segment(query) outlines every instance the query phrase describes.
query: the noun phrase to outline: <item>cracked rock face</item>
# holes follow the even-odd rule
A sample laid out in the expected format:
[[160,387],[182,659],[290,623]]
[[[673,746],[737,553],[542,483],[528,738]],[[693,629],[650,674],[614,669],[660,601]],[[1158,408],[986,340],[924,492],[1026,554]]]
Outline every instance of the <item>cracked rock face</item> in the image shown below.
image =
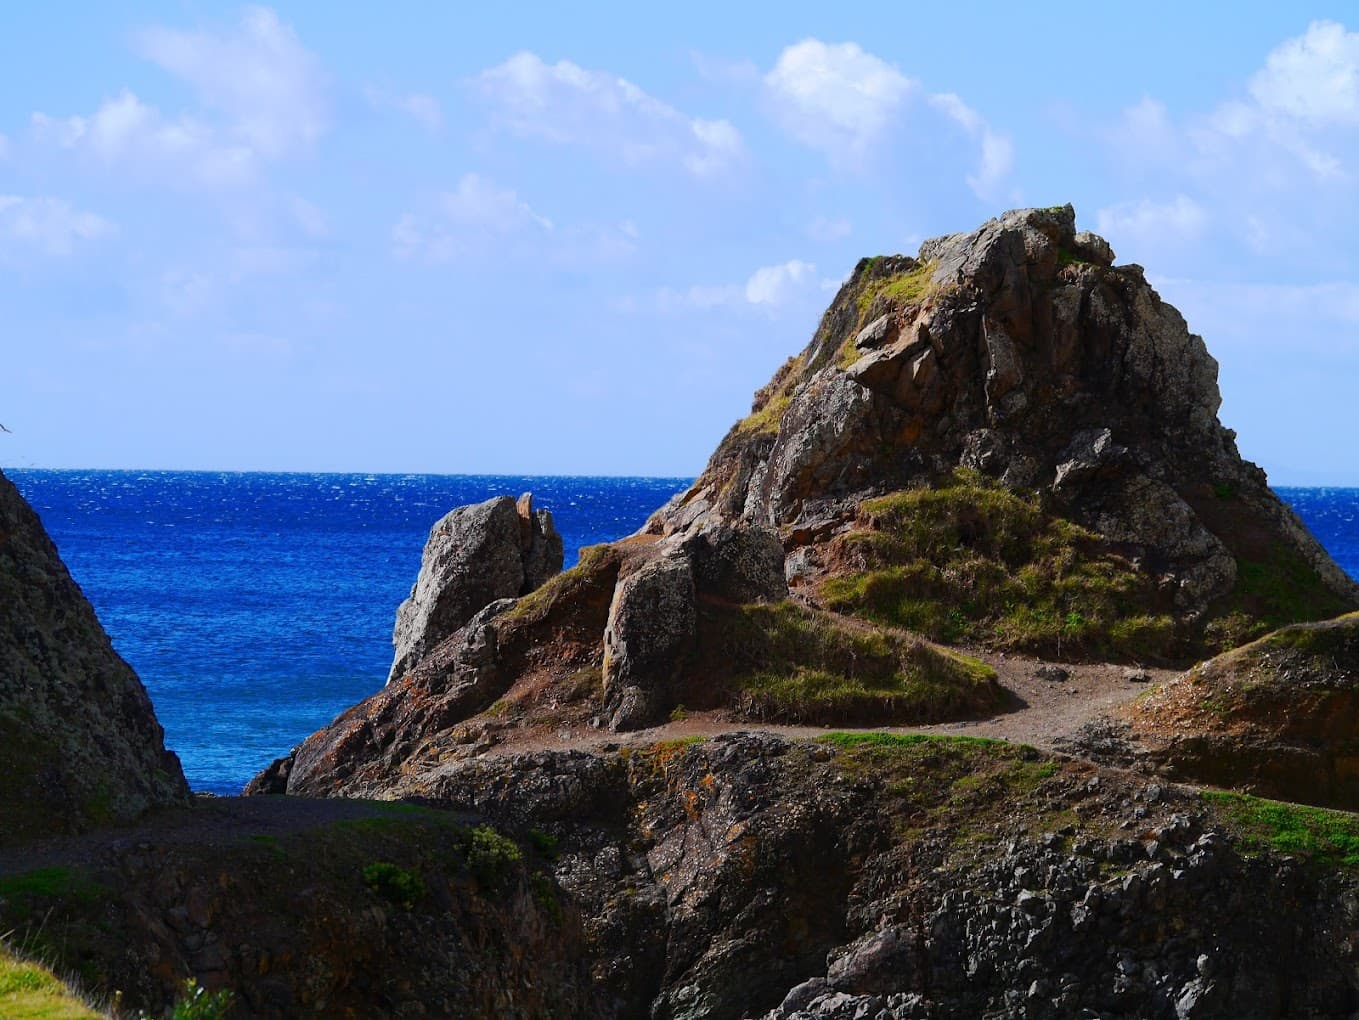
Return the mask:
[[144,687],[130,666],[117,655],[79,586],[73,581],[39,519],[10,481],[0,474],[0,845],[30,838],[76,832],[98,825],[131,820],[152,807],[186,803],[189,792],[177,757],[164,748],[164,736]]
[[563,568],[563,545],[548,510],[533,511],[531,493],[515,500],[505,496],[453,510],[433,526],[423,553],[420,572],[409,597],[399,607],[392,641],[396,651],[388,682],[402,678],[433,647],[466,624],[482,608],[499,599],[518,597],[534,590]]
[[1137,265],[1116,266],[1106,241],[1075,229],[1075,212],[1069,207],[1011,211],[971,232],[926,241],[917,258],[894,256],[862,260],[828,310],[812,343],[757,395],[754,415],[729,433],[690,492],[655,515],[649,529],[661,535],[685,529],[704,516],[795,529],[873,496],[927,482],[961,466],[979,471],[1014,489],[1040,492],[1053,511],[1109,539],[1162,580],[1182,617],[1193,618],[1234,592],[1237,561],[1299,556],[1334,596],[1354,603],[1359,591],[1269,488],[1262,471],[1240,458],[1232,433],[1218,422],[1217,362],[1175,309],[1161,301]]

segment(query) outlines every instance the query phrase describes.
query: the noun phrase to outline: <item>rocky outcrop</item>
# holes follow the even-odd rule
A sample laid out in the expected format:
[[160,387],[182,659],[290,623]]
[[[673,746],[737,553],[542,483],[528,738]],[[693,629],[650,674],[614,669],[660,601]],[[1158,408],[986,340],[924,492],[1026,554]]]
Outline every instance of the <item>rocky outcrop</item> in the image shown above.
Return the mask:
[[1330,621],[1292,626],[1202,664],[1129,704],[1121,714],[1124,756],[1159,769],[1172,777],[1240,789],[1279,799],[1359,810],[1359,613]]
[[454,509],[433,526],[423,552],[420,571],[409,597],[399,606],[393,637],[395,655],[388,682],[399,679],[437,644],[461,628],[475,613],[496,600],[521,596],[536,589],[563,568],[563,543],[548,510],[533,511],[531,494],[525,493],[517,502],[508,496]]
[[113,649],[92,608],[68,572],[39,519],[8,479],[0,478],[0,845],[84,830],[97,825],[130,820],[151,808],[187,802],[188,789],[177,757],[164,748],[164,735],[141,681]]
[[[393,793],[418,797],[425,806],[365,804],[282,800],[205,804],[204,835],[119,840],[88,866],[30,879],[0,870],[0,922],[104,989],[122,988],[133,1005],[160,1009],[181,977],[237,989],[241,1017],[545,1016],[679,1020],[1028,1017],[1044,1020],[1096,1015],[1110,1020],[1296,1016],[1348,1020],[1359,994],[1352,933],[1359,927],[1354,816],[1177,789],[1161,781],[992,741],[871,733],[802,741],[741,732],[697,742],[642,744],[601,752],[566,749],[452,761],[406,775]],[[244,811],[250,823],[215,832],[212,817]],[[270,826],[267,814],[291,817],[290,832]],[[293,812],[318,816],[302,827]]]
[[[972,232],[928,241],[917,255],[864,259],[837,295],[812,341],[757,394],[752,415],[731,430],[694,486],[658,511],[639,535],[595,550],[578,568],[512,603],[486,603],[511,591],[520,565],[513,548],[479,573],[514,575],[499,588],[480,588],[397,662],[389,689],[341,716],[252,789],[379,795],[406,772],[490,746],[510,726],[641,728],[664,722],[673,711],[720,708],[747,718],[828,724],[935,721],[994,713],[1001,700],[985,668],[928,643],[979,645],[1057,659],[1187,664],[1290,622],[1331,617],[1359,605],[1359,592],[1235,448],[1234,435],[1219,423],[1216,363],[1176,311],[1162,302],[1136,266],[1114,266],[1108,244],[1076,228],[1071,207],[1010,212]],[[461,547],[451,539],[426,550],[430,588],[464,593],[464,582],[439,588],[436,549]],[[431,600],[417,587],[397,629]]]
[[[649,530],[668,535],[708,516],[777,528],[792,545],[818,544],[793,537],[825,522],[852,530],[864,499],[937,483],[962,468],[1039,501],[1044,512],[1083,528],[1092,541],[1131,564],[1147,583],[1123,608],[1124,616],[1155,616],[1208,649],[1220,648],[1287,621],[1332,615],[1359,602],[1359,591],[1269,489],[1263,472],[1239,457],[1232,432],[1218,422],[1217,364],[1176,310],[1160,300],[1138,266],[1114,266],[1108,243],[1076,228],[1070,206],[1012,211],[969,233],[928,240],[917,255],[862,260],[836,297],[810,345],[757,394],[752,415],[729,432],[693,489],[654,516]],[[820,556],[801,553],[799,573],[814,581],[845,566],[833,550]],[[1286,598],[1259,582],[1261,572],[1283,575],[1290,590]],[[1189,641],[1166,656],[1193,657]],[[902,597],[939,597],[919,586]]]
[[[878,735],[799,743],[757,734],[733,734],[694,744],[628,748],[614,756],[562,751],[454,762],[406,780],[398,790],[452,808],[483,813],[508,830],[529,826],[553,837],[556,880],[583,918],[596,1017],[965,1018],[984,1016],[1151,1018],[1312,1016],[1346,1018],[1358,991],[1347,934],[1359,921],[1359,888],[1343,863],[1343,842],[1317,841],[1310,867],[1268,856],[1238,824],[1234,807],[1114,771],[998,743]],[[1316,834],[1351,819],[1311,819]]]

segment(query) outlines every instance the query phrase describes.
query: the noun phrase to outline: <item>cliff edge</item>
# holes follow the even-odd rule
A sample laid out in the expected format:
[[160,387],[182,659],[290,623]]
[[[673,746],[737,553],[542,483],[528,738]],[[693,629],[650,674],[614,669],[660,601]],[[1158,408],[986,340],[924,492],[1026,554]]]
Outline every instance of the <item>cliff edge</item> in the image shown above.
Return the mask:
[[135,673],[114,651],[89,602],[69,574],[38,517],[10,481],[0,473],[0,819],[0,845],[81,831],[95,826],[131,820],[150,808],[188,803],[189,791],[177,757],[164,748],[164,735],[145,690]]

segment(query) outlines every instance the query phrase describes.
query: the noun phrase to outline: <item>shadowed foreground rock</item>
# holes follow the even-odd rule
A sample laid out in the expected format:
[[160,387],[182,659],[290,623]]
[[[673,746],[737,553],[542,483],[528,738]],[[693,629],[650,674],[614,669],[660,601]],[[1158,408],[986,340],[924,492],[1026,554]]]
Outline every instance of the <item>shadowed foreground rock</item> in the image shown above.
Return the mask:
[[[119,841],[55,890],[53,876],[0,876],[0,926],[36,932],[59,960],[155,1006],[186,973],[239,990],[242,1017],[578,1017],[593,1020],[735,1020],[746,1017],[892,1020],[1276,1018],[1349,1019],[1359,998],[1353,931],[1359,928],[1359,819],[1239,798],[1212,798],[1133,775],[994,741],[867,734],[805,742],[739,732],[699,742],[669,742],[598,753],[564,750],[451,762],[401,784],[444,811],[330,801],[355,816],[288,834],[178,841],[166,834]],[[207,804],[206,811],[311,811],[321,803],[288,798]]]
[[151,808],[186,803],[189,792],[177,757],[164,748],[164,736],[142,684],[131,668],[116,654],[78,585],[73,581],[36,514],[8,479],[0,474],[0,845],[46,836],[78,832],[96,825],[129,820]]

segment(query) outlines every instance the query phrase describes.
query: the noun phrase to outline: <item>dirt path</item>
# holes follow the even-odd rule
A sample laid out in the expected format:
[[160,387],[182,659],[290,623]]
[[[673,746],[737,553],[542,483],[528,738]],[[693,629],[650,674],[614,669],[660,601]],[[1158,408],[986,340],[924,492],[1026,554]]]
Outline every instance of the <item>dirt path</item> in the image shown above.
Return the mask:
[[[131,826],[0,850],[0,876],[46,867],[97,865],[102,858],[144,845],[224,846],[257,837],[277,837],[340,821],[377,817],[396,809],[389,803],[344,799],[197,796],[192,808],[155,812]],[[987,719],[923,726],[867,727],[872,730],[973,735],[1029,744],[1047,750],[1056,750],[1061,739],[1075,733],[1082,725],[1146,690],[1149,684],[1172,678],[1176,671],[1151,669],[1141,671],[1150,680],[1137,683],[1127,678],[1128,668],[1109,664],[1063,665],[1070,677],[1065,680],[1041,679],[1035,672],[1046,662],[1028,657],[967,650],[996,669],[999,681],[1014,696],[1009,710]],[[497,755],[568,748],[603,753],[627,746],[739,731],[772,732],[796,739],[816,738],[834,728],[753,723],[719,711],[693,714],[677,722],[624,734],[581,728],[551,731],[539,727],[499,731],[500,741],[484,754]]]
[[[874,731],[961,734],[1025,743],[1046,750],[1058,750],[1060,742],[1116,706],[1134,698],[1154,684],[1177,676],[1179,671],[1153,668],[1132,668],[1111,664],[1059,665],[1070,676],[1063,681],[1040,678],[1038,668],[1058,665],[1030,657],[970,649],[959,649],[995,668],[1000,684],[1014,695],[1010,709],[990,718],[922,726],[877,726],[861,728]],[[535,728],[500,731],[501,740],[485,754],[505,754],[570,748],[601,751],[659,741],[740,731],[772,732],[794,738],[811,738],[829,731],[853,730],[861,727],[819,727],[757,723],[732,717],[722,710],[692,714],[683,720],[624,734],[580,728],[551,731]],[[1136,672],[1149,679],[1134,681],[1127,677]]]

